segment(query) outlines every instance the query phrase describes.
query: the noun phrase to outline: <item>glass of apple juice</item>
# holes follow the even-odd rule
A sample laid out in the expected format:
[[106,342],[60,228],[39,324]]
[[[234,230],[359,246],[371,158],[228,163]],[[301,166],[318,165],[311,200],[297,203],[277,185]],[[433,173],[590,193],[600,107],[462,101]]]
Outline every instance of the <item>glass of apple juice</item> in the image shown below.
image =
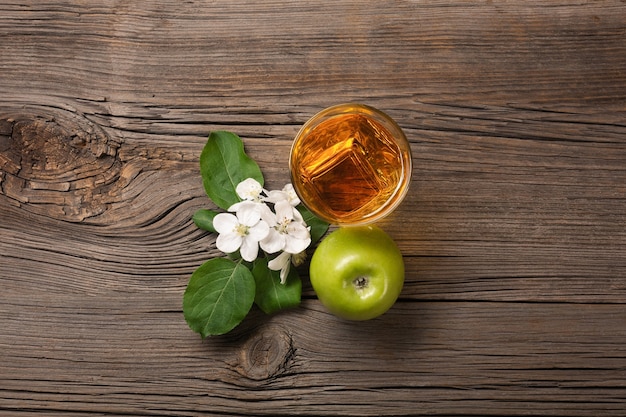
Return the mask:
[[341,226],[362,225],[380,220],[398,206],[407,193],[412,172],[412,161],[410,145],[400,127],[386,114],[374,108],[360,104],[347,103],[334,106],[321,111],[306,122],[296,136],[291,149],[289,167],[293,186],[302,203],[314,214],[329,223]]

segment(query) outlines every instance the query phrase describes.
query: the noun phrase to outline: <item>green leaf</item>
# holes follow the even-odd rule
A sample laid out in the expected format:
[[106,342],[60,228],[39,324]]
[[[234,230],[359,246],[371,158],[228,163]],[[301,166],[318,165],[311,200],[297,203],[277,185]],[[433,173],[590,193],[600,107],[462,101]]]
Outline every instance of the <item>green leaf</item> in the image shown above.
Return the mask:
[[273,271],[268,268],[268,262],[267,258],[260,258],[255,261],[252,271],[256,284],[256,289],[255,302],[259,307],[263,311],[267,314],[271,314],[281,310],[296,307],[300,304],[302,288],[302,283],[294,267],[290,268],[285,285],[280,283],[280,271]]
[[227,333],[239,324],[248,313],[254,301],[255,293],[255,281],[250,270],[239,263],[223,258],[215,258],[206,262],[193,272],[183,298],[183,313],[190,328],[199,333],[203,337]]
[[217,232],[213,226],[213,218],[219,213],[211,210],[205,209],[198,209],[194,214],[192,218],[196,226],[201,229],[211,232]]
[[297,206],[297,207],[307,225],[311,227],[310,233],[311,235],[311,245],[312,245],[319,241],[324,235],[327,231],[329,227],[328,223],[318,218],[305,207],[301,204]]
[[211,132],[200,157],[200,168],[205,190],[209,198],[219,207],[226,210],[233,204],[241,200],[236,193],[236,186],[242,181],[248,178],[254,178],[263,186],[263,176],[258,164],[245,153],[242,140],[235,134],[225,131]]

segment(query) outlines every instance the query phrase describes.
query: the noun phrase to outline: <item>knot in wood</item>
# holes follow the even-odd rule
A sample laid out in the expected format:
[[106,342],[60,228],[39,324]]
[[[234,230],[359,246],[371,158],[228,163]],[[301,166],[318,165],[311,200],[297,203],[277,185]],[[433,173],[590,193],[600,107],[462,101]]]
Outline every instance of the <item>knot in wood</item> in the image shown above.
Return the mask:
[[72,113],[55,109],[48,114],[37,108],[32,113],[0,114],[0,192],[32,211],[68,221],[78,221],[104,212],[107,203],[105,195],[108,188],[119,175],[121,164],[117,155],[118,143],[112,140],[98,127],[85,118]]
[[240,360],[239,373],[248,378],[257,381],[275,378],[289,368],[295,352],[293,345],[292,339],[286,332],[281,329],[265,329],[252,337],[242,349]]

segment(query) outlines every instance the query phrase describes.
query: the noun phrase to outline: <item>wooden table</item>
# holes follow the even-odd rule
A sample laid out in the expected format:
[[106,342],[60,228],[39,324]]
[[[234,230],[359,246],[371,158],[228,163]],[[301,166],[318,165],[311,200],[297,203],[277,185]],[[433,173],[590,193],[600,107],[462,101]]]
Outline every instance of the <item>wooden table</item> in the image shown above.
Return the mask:
[[[0,416],[193,415],[474,415],[626,416],[626,3],[622,1],[307,1],[3,1],[0,12]],[[232,333],[203,340],[186,326],[182,312],[182,296],[191,273],[207,259],[223,255],[215,248],[215,236],[197,229],[190,218],[198,208],[213,208],[202,187],[198,159],[210,131],[228,130],[242,136],[247,152],[261,165],[268,187],[280,187],[288,180],[287,163],[290,145],[301,124],[323,107],[349,101],[366,103],[392,115],[410,139],[414,161],[413,181],[407,200],[381,225],[397,242],[406,258],[406,282],[400,301],[385,315],[369,322],[347,322],[330,315],[317,300],[305,274],[302,306],[270,317],[256,309]]]

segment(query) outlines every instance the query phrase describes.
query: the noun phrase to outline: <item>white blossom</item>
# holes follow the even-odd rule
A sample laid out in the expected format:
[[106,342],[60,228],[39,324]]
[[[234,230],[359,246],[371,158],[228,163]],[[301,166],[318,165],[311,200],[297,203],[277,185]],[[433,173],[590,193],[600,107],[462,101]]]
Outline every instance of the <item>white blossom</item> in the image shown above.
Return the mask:
[[242,200],[247,201],[259,201],[262,199],[261,195],[264,190],[259,182],[253,178],[248,178],[237,185],[235,190],[237,194]]
[[302,252],[310,245],[311,241],[309,229],[306,225],[300,213],[286,200],[280,200],[274,205],[275,213],[267,213],[264,219],[270,226],[268,235],[260,241],[260,245],[263,250],[269,253],[275,253],[281,250],[291,254],[296,254]]
[[246,204],[240,204],[235,215],[228,213],[221,213],[216,215],[213,220],[213,225],[215,229],[219,234],[216,241],[217,248],[223,252],[228,253],[232,253],[239,250],[243,259],[250,262],[255,260],[258,254],[259,246],[259,242],[268,236],[270,230],[269,226],[265,221],[261,220],[261,212],[257,204],[251,201]]

